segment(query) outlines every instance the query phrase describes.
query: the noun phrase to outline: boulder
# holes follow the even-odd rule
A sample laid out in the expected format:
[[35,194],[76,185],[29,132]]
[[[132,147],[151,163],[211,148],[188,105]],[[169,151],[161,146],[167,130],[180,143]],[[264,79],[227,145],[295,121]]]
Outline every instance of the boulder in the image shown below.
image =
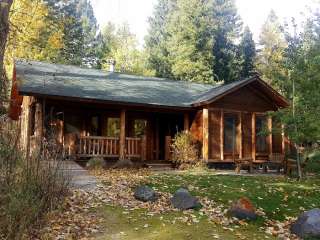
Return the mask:
[[320,209],[316,208],[305,212],[300,215],[296,221],[292,224],[290,228],[291,232],[302,238],[316,238],[316,239],[320,238]]
[[177,193],[184,192],[188,194],[190,194],[187,188],[181,187],[175,192]]
[[181,188],[177,190],[171,199],[171,202],[175,209],[176,208],[182,210],[192,209],[197,207],[200,205],[197,198],[191,195],[188,190],[184,188]]
[[139,186],[135,189],[134,196],[137,199],[144,202],[151,201],[155,201],[157,199],[157,195],[155,191],[150,187],[145,185],[141,185],[143,186]]
[[228,211],[229,215],[230,215],[239,219],[240,220],[255,220],[257,217],[256,211],[254,206],[251,201],[247,198],[246,197],[242,197],[232,204],[232,205]]

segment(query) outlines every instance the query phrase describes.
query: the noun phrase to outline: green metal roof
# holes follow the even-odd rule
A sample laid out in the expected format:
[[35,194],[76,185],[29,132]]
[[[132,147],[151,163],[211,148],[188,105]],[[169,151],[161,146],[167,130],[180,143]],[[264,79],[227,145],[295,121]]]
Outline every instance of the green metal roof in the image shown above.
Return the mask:
[[191,107],[195,104],[202,102],[215,97],[237,86],[246,82],[252,81],[252,78],[223,85],[198,84],[185,81],[178,81],[166,79],[150,77],[145,77],[118,73],[106,72],[101,70],[81,68],[80,67],[64,65],[33,61],[18,60],[16,63],[16,74],[19,85],[19,92],[23,95],[41,95],[78,98],[91,100],[110,101],[124,103],[143,104],[172,107]]

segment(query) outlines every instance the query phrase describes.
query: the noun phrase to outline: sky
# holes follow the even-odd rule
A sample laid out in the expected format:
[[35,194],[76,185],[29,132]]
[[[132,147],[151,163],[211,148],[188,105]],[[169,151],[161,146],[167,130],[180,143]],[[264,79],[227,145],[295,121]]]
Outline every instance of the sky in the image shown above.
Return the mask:
[[[149,16],[152,16],[154,6],[157,2],[157,0],[91,0],[97,20],[101,28],[105,24],[110,21],[116,24],[120,24],[124,22],[128,22],[131,30],[136,35],[139,42],[139,46],[143,46],[144,41],[143,40],[148,30],[148,25],[147,20]],[[271,9],[274,9],[277,15],[282,19],[290,21],[291,17],[295,17],[299,23],[304,19],[302,12],[306,12],[306,6],[311,6],[315,7],[315,0],[236,0],[239,15],[240,15],[245,26],[247,24],[253,33],[255,41],[258,41],[261,27]]]

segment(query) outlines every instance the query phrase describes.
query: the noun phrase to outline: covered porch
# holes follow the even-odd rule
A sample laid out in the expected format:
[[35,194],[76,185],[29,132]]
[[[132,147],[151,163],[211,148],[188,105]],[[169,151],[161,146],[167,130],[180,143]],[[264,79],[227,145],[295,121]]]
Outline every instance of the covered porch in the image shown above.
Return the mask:
[[[153,109],[137,108],[133,106],[127,106],[103,104],[99,105],[95,104],[60,101],[56,99],[37,99],[30,109],[35,115],[35,123],[40,121],[36,119],[39,114],[43,116],[43,137],[48,139],[53,136],[62,147],[65,158],[70,158],[80,160],[87,160],[93,157],[101,157],[111,161],[119,159],[129,159],[133,161],[155,162],[161,161],[165,162],[170,160],[170,146],[173,138],[177,132],[189,129],[189,116],[193,114],[188,111],[180,109]],[[36,135],[37,130],[33,128],[31,138]],[[34,128],[38,128],[42,126],[34,126]]]

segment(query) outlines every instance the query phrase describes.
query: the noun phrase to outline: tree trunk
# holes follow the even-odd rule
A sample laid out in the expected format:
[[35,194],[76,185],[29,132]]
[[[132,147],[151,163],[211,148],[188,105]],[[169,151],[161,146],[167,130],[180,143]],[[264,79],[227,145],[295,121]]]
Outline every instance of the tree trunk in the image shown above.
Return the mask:
[[[4,90],[5,88],[6,79],[4,75],[4,57],[5,49],[9,32],[9,12],[13,2],[13,0],[0,0],[0,97],[1,98]],[[0,99],[0,107],[1,107],[3,99],[1,99]]]

